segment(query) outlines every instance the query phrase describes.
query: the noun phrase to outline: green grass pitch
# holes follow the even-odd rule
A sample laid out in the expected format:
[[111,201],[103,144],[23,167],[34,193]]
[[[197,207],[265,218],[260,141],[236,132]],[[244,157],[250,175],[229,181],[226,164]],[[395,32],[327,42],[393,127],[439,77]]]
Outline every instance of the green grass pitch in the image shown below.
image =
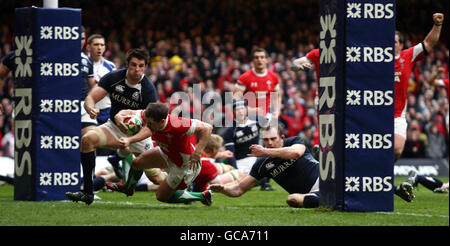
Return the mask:
[[[216,192],[213,196],[213,203],[211,207],[207,207],[199,202],[193,205],[177,204],[167,204],[157,201],[154,192],[137,192],[131,197],[127,197],[123,194],[112,192],[102,192],[96,193],[101,199],[88,206],[81,202],[77,203],[66,201],[34,202],[13,200],[13,186],[9,185],[0,186],[0,226],[116,226],[120,225],[141,226],[445,226],[449,227],[449,194],[436,194],[422,186],[414,189],[416,198],[412,203],[408,203],[394,196],[394,212],[340,212],[322,208],[314,209],[300,209],[288,207],[285,201],[288,194],[274,182],[270,181],[277,191],[260,191],[257,186],[239,198],[230,198]],[[400,177],[395,179],[396,185],[407,178]],[[447,183],[449,177],[439,177]]]

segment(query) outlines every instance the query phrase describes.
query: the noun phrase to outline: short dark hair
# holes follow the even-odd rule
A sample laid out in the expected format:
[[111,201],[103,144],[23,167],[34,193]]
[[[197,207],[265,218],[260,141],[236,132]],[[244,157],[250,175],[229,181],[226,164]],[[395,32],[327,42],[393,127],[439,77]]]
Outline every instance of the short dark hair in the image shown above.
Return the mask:
[[281,125],[279,124],[268,124],[270,125],[261,129],[263,131],[268,131],[273,128],[276,128],[277,130],[278,135],[281,137],[283,136],[283,129]]
[[158,122],[164,119],[168,116],[169,111],[169,107],[164,103],[156,102],[152,102],[154,103],[149,103],[145,110],[145,116],[148,118],[150,118],[155,121]]
[[88,44],[91,44],[92,43],[94,39],[101,39],[105,40],[104,36],[100,34],[93,34],[89,36],[88,40]]
[[405,42],[405,40],[403,34],[399,31],[395,31],[395,35],[398,35],[399,39],[399,43],[402,44],[406,43]]
[[257,47],[259,48],[256,48],[252,50],[250,59],[253,60],[254,58],[254,54],[257,52],[264,52],[267,59],[268,55],[267,51],[263,48]]
[[146,49],[142,48],[136,48],[134,49],[130,49],[127,53],[126,57],[126,61],[129,62],[133,57],[139,60],[144,60],[146,65],[148,64],[149,58],[149,53]]

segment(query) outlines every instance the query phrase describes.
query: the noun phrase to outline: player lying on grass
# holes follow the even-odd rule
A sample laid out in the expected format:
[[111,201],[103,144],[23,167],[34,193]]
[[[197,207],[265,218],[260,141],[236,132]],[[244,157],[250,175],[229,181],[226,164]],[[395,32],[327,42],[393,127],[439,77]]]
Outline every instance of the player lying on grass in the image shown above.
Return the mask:
[[434,177],[422,175],[417,174],[417,172],[413,170],[409,170],[407,182],[409,182],[413,187],[417,187],[419,183],[420,184],[424,186],[428,189],[436,193],[449,193],[449,182],[445,183],[444,183],[440,180]]
[[253,145],[250,147],[251,151],[250,156],[260,157],[253,166],[248,176],[235,183],[227,184],[214,184],[210,185],[210,189],[214,192],[219,192],[231,197],[238,197],[242,195],[253,187],[258,185],[258,181],[266,177],[272,178],[276,182],[289,193],[286,201],[290,207],[298,207],[311,208],[319,206],[319,162],[314,159],[311,153],[306,147],[303,141],[298,137],[284,138],[280,125],[263,128],[261,134],[265,147],[258,145]]

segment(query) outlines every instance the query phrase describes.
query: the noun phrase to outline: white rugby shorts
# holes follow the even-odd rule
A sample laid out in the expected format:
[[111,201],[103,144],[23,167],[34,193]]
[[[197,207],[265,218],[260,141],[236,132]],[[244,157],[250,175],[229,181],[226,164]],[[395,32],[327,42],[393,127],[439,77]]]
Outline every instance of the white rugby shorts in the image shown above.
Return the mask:
[[192,170],[189,166],[189,163],[183,163],[181,167],[179,167],[172,162],[170,160],[168,156],[158,147],[161,157],[166,161],[168,168],[168,172],[167,170],[168,175],[166,179],[168,185],[173,189],[177,189],[178,185],[179,186],[183,180],[187,187],[191,186],[190,185],[198,175],[201,171],[201,167],[196,170]]
[[[151,138],[152,137],[150,137],[140,141],[130,144],[130,150],[132,153],[136,153],[140,154],[152,148],[153,148],[153,142]],[[109,118],[108,121],[101,125],[105,127],[116,139],[120,139],[122,137],[128,137],[126,134],[120,131],[119,127],[112,122]]]
[[395,118],[394,119],[394,134],[400,135],[406,139],[407,137],[407,127],[408,125],[405,117],[397,117]]

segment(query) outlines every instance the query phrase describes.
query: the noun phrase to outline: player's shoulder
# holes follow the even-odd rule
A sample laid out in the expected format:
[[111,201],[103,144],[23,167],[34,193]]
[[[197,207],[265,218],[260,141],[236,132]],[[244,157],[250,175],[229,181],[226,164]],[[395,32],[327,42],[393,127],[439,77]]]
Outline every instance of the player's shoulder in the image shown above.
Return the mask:
[[107,69],[111,71],[111,70],[115,70],[116,68],[116,67],[115,63],[109,60],[104,58],[104,61],[103,66],[107,68]]
[[141,85],[143,89],[144,90],[148,90],[152,91],[156,90],[154,85],[153,84],[147,76],[144,76],[142,80],[141,81]]
[[304,144],[304,141],[298,136],[294,136],[292,137],[291,137],[284,139],[284,146],[291,146],[295,144]]
[[243,81],[244,79],[244,81],[249,79],[250,78],[254,76],[254,74],[252,70],[253,69],[250,69],[246,71],[240,75],[239,80]]
[[115,70],[108,73],[103,76],[100,80],[103,81],[107,81],[113,83],[117,82],[121,80],[124,80],[126,76],[126,68],[122,68],[122,69]]

